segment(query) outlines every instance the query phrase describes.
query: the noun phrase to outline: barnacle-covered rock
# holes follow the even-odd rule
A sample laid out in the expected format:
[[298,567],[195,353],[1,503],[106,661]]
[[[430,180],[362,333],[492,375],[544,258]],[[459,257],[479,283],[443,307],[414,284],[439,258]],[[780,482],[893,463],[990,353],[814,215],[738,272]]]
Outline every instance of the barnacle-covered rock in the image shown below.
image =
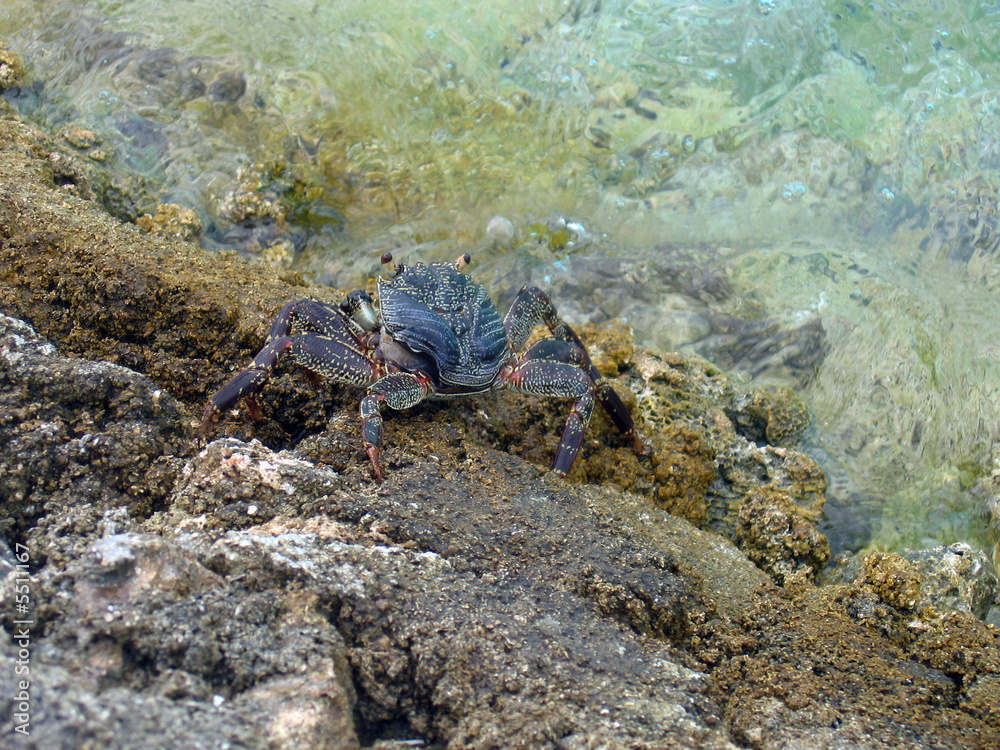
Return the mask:
[[816,528],[818,515],[799,506],[786,494],[765,489],[751,491],[739,507],[735,541],[751,560],[771,575],[774,580],[782,586],[816,581],[830,556],[829,546],[825,537]]
[[997,575],[993,564],[986,553],[967,544],[957,543],[950,545],[891,553],[873,552],[859,557],[851,556],[841,561],[828,575],[828,580],[852,583],[871,591],[888,604],[900,610],[915,610],[930,609],[937,612],[953,611],[966,613],[980,620],[984,620],[997,597]]
[[656,435],[651,457],[656,485],[654,500],[662,508],[673,514],[684,518],[698,526],[704,525],[708,519],[706,494],[718,475],[715,463],[716,454],[702,432],[691,428],[679,421],[670,424],[663,432]]
[[870,592],[880,600],[900,611],[912,611],[920,604],[923,579],[917,567],[910,561],[900,555],[888,553],[871,553],[861,558],[859,574],[852,584],[860,591]]
[[[802,509],[801,523],[816,524],[825,499],[826,478],[814,459],[790,448],[809,424],[809,414],[799,398],[786,389],[747,387],[703,359],[677,354],[659,354],[640,349],[635,355],[635,371],[641,380],[634,385],[638,411],[653,439],[652,462],[655,468],[671,465],[670,451],[704,456],[692,476],[703,476],[691,486],[704,486],[709,465],[713,475],[704,492],[706,511],[704,525],[732,536],[738,524],[737,511],[751,491],[762,487],[779,493]],[[657,468],[655,495],[659,495],[665,469]],[[691,450],[693,434],[702,448]],[[667,489],[666,496],[678,494]]]
[[24,64],[19,54],[11,50],[0,48],[0,91],[20,86],[24,82],[26,75]]
[[157,207],[155,215],[145,214],[136,220],[136,224],[141,228],[161,236],[186,241],[196,241],[202,232],[203,226],[201,221],[196,212],[188,208],[174,204],[161,204]]
[[80,530],[100,527],[106,513],[124,507],[132,517],[146,517],[163,501],[173,484],[178,462],[168,456],[183,456],[190,448],[182,420],[182,408],[175,398],[139,373],[111,363],[65,358],[24,322],[0,315],[0,491],[7,509],[0,521],[0,535],[29,539],[36,548],[45,548],[49,557],[66,554],[81,542]]

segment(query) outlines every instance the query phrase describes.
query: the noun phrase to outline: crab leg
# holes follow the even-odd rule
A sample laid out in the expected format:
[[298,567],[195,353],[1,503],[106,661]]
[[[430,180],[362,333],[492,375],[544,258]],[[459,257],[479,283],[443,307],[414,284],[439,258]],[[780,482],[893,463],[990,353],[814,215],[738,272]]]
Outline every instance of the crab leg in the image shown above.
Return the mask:
[[579,364],[584,351],[573,344],[563,341],[547,340],[535,345],[504,379],[504,385],[524,394],[552,397],[569,397],[577,399],[566,423],[552,468],[557,475],[564,476],[569,472],[582,446],[586,427],[589,422],[594,406],[595,386],[592,380]]
[[282,307],[272,324],[266,339],[269,342],[281,337],[291,335],[294,329],[299,332],[313,332],[342,340],[346,342],[350,340],[345,334],[352,338],[357,336],[357,332],[352,328],[352,324],[345,311],[353,308],[350,303],[357,301],[349,299],[339,308],[315,301],[306,299],[289,302]]
[[593,364],[582,341],[576,333],[559,315],[552,302],[544,292],[536,287],[526,285],[518,293],[505,316],[504,324],[512,351],[517,352],[523,347],[535,326],[543,321],[555,338],[573,345],[580,351],[579,366],[590,377],[595,387],[594,395],[622,435],[628,439],[636,453],[645,453],[647,448],[639,434],[630,413],[618,395]]
[[386,375],[374,382],[360,404],[363,444],[372,463],[375,479],[380,484],[383,480],[379,459],[382,436],[382,419],[380,408],[383,404],[394,410],[400,410],[412,407],[430,395],[434,391],[429,378],[421,374],[399,372]]
[[[334,308],[315,302],[305,300],[284,305],[270,330],[267,342],[248,367],[239,372],[210,398],[202,417],[199,434],[203,436],[216,413],[230,408],[242,398],[246,402],[252,418],[258,422],[262,417],[255,399],[280,360],[286,355],[310,373],[337,382],[366,387],[377,379],[376,365],[362,352],[359,339],[346,315]],[[303,330],[292,334],[293,325]]]
[[242,370],[212,396],[205,408],[198,433],[203,436],[214,415],[231,407],[242,398],[245,399],[252,418],[258,422],[262,417],[255,396],[263,387],[281,356],[291,348],[292,342],[291,337],[282,337],[266,344],[256,356],[250,365]]

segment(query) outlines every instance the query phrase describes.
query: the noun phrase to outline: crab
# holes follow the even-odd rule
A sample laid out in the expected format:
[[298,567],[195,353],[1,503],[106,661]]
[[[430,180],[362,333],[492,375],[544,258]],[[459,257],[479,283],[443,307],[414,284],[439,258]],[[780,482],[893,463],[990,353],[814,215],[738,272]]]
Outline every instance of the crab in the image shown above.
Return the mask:
[[[378,484],[384,480],[380,459],[383,423],[381,407],[402,411],[428,398],[463,397],[503,388],[538,396],[575,399],[552,465],[552,472],[565,477],[577,457],[596,401],[638,454],[646,450],[627,407],[593,364],[579,336],[561,318],[547,295],[536,287],[523,286],[503,319],[484,288],[463,272],[472,259],[466,253],[453,263],[397,264],[388,252],[382,256],[383,273],[377,282],[377,303],[363,290],[353,291],[337,306],[306,299],[285,304],[272,324],[264,346],[251,362],[208,400],[198,433],[203,437],[217,413],[232,408],[242,398],[255,422],[263,419],[257,398],[278,362],[286,356],[312,376],[367,389],[360,406],[362,440]],[[551,335],[518,356],[538,323],[545,323]]]

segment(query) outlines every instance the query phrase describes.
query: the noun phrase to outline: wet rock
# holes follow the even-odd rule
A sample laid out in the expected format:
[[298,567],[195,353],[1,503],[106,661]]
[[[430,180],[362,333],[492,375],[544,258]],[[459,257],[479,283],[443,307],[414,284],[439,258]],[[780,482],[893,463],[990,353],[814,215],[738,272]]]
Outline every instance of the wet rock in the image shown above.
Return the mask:
[[291,266],[297,249],[303,238],[302,232],[269,218],[248,219],[233,226],[217,238],[209,238],[210,245],[218,245],[218,249],[235,250],[245,257],[259,260],[275,269],[286,269]]
[[654,475],[657,485],[655,500],[660,507],[701,527],[708,519],[707,492],[717,477],[715,452],[700,433],[675,422],[670,424],[654,445],[653,456]]
[[726,316],[713,316],[713,334],[699,343],[696,348],[700,354],[715,361],[721,368],[742,373],[751,378],[793,383],[800,388],[807,386],[814,378],[827,353],[826,334],[820,317],[812,317],[795,326],[785,325],[776,320],[748,321]]
[[[215,212],[220,197],[210,185],[223,185],[235,179],[239,167],[254,159],[252,153],[286,154],[281,139],[288,134],[275,127],[275,118],[265,111],[264,101],[233,56],[195,56],[171,47],[157,46],[152,39],[133,30],[121,31],[93,10],[82,12],[77,8],[60,17],[46,20],[44,31],[22,44],[31,49],[32,65],[40,77],[35,89],[15,101],[27,120],[34,116],[47,121],[75,123],[71,129],[88,130],[101,145],[86,147],[71,131],[67,139],[74,151],[86,154],[84,169],[94,195],[118,218],[132,222],[147,213],[154,216],[159,202],[177,202],[195,209],[210,229],[222,224],[220,235],[230,224]],[[250,96],[257,106],[239,107]],[[93,109],[109,106],[112,116]],[[55,76],[54,82],[40,76]]]
[[199,75],[201,66],[198,60],[187,56],[175,49],[164,47],[146,47],[138,45],[123,50],[121,71],[130,73],[143,84],[147,94],[154,96],[162,105],[192,99],[205,94],[205,86]]
[[219,76],[208,88],[207,92],[209,97],[216,102],[236,103],[245,93],[247,88],[246,78],[241,71],[224,71]]
[[0,534],[29,542],[54,554],[78,544],[97,528],[104,512],[124,506],[131,517],[147,517],[172,488],[176,467],[174,457],[190,450],[181,422],[181,408],[174,398],[141,375],[114,364],[63,358],[25,323],[0,315],[0,489],[8,506],[0,525]]
[[513,244],[516,232],[513,223],[508,219],[502,216],[495,216],[488,221],[485,231],[486,242],[490,247],[497,248],[505,248],[509,247]]
[[318,607],[317,597],[276,585],[266,595],[213,573],[177,543],[152,535],[129,533],[100,538],[62,570],[51,565],[32,578],[32,591],[37,600],[36,623],[46,622],[45,645],[32,653],[32,733],[19,747],[46,747],[88,744],[122,747],[170,746],[180,741],[190,747],[220,747],[225,740],[248,747],[357,748],[352,716],[354,694],[343,640]]
[[923,579],[922,604],[940,609],[966,612],[980,620],[985,619],[987,613],[996,600],[998,581],[994,566],[987,554],[967,544],[957,543],[951,545],[905,552],[903,556],[914,564]]
[[[302,228],[287,221],[295,208],[295,192],[298,186],[280,165],[258,166],[251,168],[240,168],[234,183],[217,204],[216,213],[232,225],[206,239],[210,246],[219,245],[218,249],[235,249],[246,257],[263,260],[276,268],[286,268],[290,266],[298,249],[302,247],[306,239],[306,233]],[[336,218],[327,216],[330,222],[336,222]],[[316,213],[307,209],[306,213]]]
[[943,256],[952,261],[966,263],[976,254],[996,256],[1000,243],[1000,236],[997,215],[996,180],[990,169],[985,174],[975,171],[963,179],[946,181],[940,185],[935,185],[925,215],[921,215],[916,222],[925,234],[919,245],[921,250],[929,256]]
[[[711,713],[711,706],[698,700],[701,678],[656,649],[645,649],[638,639],[613,637],[620,645],[614,653],[603,647],[615,627],[568,593],[536,586],[521,575],[468,576],[436,554],[392,547],[329,541],[318,535],[274,528],[270,534],[229,533],[204,551],[209,563],[233,576],[277,575],[316,593],[336,615],[336,624],[347,635],[348,655],[356,680],[363,733],[373,739],[395,723],[408,729],[402,736],[437,738],[453,746],[479,748],[520,746],[555,747],[557,739],[569,736],[582,743],[648,742],[667,736],[679,747],[730,748],[725,736],[696,717]],[[628,702],[608,701],[609,694],[631,696]]]
[[39,142],[31,130],[16,122],[0,121],[0,171],[9,176],[8,188],[0,193],[0,307],[33,323],[42,336],[59,341],[62,353],[106,360],[141,370],[160,387],[196,408],[228,375],[233,363],[247,361],[258,349],[271,317],[289,299],[306,296],[336,302],[342,295],[327,288],[303,286],[300,280],[282,281],[274,271],[261,267],[247,274],[233,272],[234,257],[208,254],[195,247],[172,244],[109,218],[93,203],[78,200],[67,210],[66,201],[76,201],[57,186],[46,160],[38,158]]
[[846,573],[848,585],[839,600],[848,616],[858,623],[878,632],[902,649],[907,649],[917,632],[927,628],[918,611],[922,584],[921,576],[914,565],[899,555],[888,553],[869,553],[850,566],[852,573]]
[[220,214],[236,224],[250,220],[257,220],[268,218],[280,221],[285,218],[285,210],[267,190],[268,177],[258,169],[242,169],[237,176],[236,184],[226,193],[218,209]]
[[130,146],[137,152],[136,156],[141,155],[161,159],[167,155],[169,145],[165,134],[163,125],[147,117],[126,111],[117,115],[114,121],[118,132],[128,140]]
[[778,446],[794,446],[801,438],[811,423],[811,416],[803,400],[791,389],[774,386],[764,386],[738,396],[734,401],[729,414],[742,433],[758,441]]
[[630,326],[622,319],[615,319],[600,327],[587,324],[578,327],[578,332],[592,350],[592,360],[603,377],[615,378],[627,371],[634,364],[636,349],[635,339]]
[[[243,76],[231,61],[221,56],[192,56],[172,47],[152,46],[149,38],[139,33],[107,30],[96,13],[71,17],[64,32],[65,38],[71,40],[64,51],[82,69],[91,71],[103,64],[113,71],[116,90],[129,93],[128,99],[149,107],[154,105],[166,112],[171,112],[181,105],[204,96],[209,90],[204,80],[214,80],[218,92],[235,93]],[[49,52],[43,45],[35,53],[43,56]]]
[[926,617],[913,629],[916,634],[908,649],[908,654],[921,663],[950,677],[958,684],[963,707],[973,716],[994,728],[1000,728],[1000,678],[1000,652],[998,648],[1000,637],[996,631],[964,612],[952,611],[938,617]]
[[[949,548],[940,548],[936,551],[907,552],[906,556],[882,553],[869,553],[857,563],[850,561],[841,566],[840,574],[848,576],[857,571],[856,576],[848,587],[830,587],[833,598],[851,619],[880,634],[914,662],[949,677],[957,687],[963,710],[992,727],[1000,727],[1000,715],[996,701],[1000,696],[1000,682],[996,679],[1000,666],[1000,638],[995,627],[986,625],[970,612],[968,603],[955,596],[954,567],[945,575],[935,554]],[[962,557],[973,558],[970,550],[958,550]],[[941,578],[951,579],[946,587],[941,586]]]
[[63,137],[69,144],[75,148],[83,150],[90,149],[101,142],[101,138],[94,132],[78,126],[74,126],[69,128],[62,133]]
[[[900,554],[871,553],[860,557],[851,556],[841,561],[828,575],[829,581],[864,583],[872,587],[878,597],[897,609],[916,610],[930,608],[939,612],[953,611],[966,613],[983,621],[996,600],[997,576],[992,562],[984,552],[964,543],[956,543],[951,545],[917,550],[907,550]],[[901,593],[889,593],[893,587],[899,588]]]
[[26,73],[22,59],[17,53],[11,50],[4,49],[0,49],[0,91],[21,86],[24,82]]
[[[690,466],[702,468],[687,475],[689,481],[706,471],[714,473],[703,497],[706,508],[705,526],[734,537],[738,523],[738,510],[752,491],[764,488],[782,493],[802,510],[798,522],[814,525],[825,501],[826,480],[817,463],[803,453],[767,444],[771,441],[789,444],[808,425],[808,413],[798,398],[783,389],[747,389],[709,363],[678,355],[657,355],[645,349],[635,354],[635,372],[642,378],[643,388],[636,388],[636,411],[644,415],[644,427],[654,439],[651,461],[660,475],[677,460],[669,457],[685,443],[691,447],[694,434],[704,447],[688,455],[702,455],[702,460]],[[680,443],[669,435],[686,436]],[[820,535],[808,535],[823,545]]]
[[[503,309],[526,281],[543,289],[558,306],[561,315],[579,329],[591,324],[602,326],[619,319],[631,328],[638,343],[660,351],[693,351],[727,371],[763,382],[798,388],[813,382],[830,349],[823,320],[818,316],[779,318],[769,314],[751,295],[737,293],[722,273],[704,270],[724,265],[723,249],[669,246],[646,249],[641,260],[617,257],[613,249],[600,247],[600,238],[594,238],[595,254],[572,250],[555,253],[546,244],[541,251],[520,244],[516,252],[477,258],[476,273]],[[548,230],[544,224],[535,234]]]
[[[558,568],[566,586],[599,599],[601,608],[617,614],[641,632],[654,632],[678,638],[686,628],[687,591],[671,573],[674,563],[669,556],[648,554],[629,542],[608,539],[585,520],[575,518],[564,487],[557,485],[528,497],[513,490],[532,473],[506,456],[492,452],[483,455],[483,473],[474,480],[415,456],[403,458],[405,464],[416,462],[415,469],[400,476],[388,476],[377,494],[351,490],[360,474],[368,482],[365,466],[353,467],[344,477],[304,459],[299,451],[276,454],[263,447],[232,440],[215,442],[184,466],[170,512],[149,520],[158,529],[170,529],[189,516],[197,517],[201,528],[257,526],[273,517],[308,517],[321,513],[378,530],[380,540],[444,554],[458,571],[495,572],[503,568],[509,555],[517,554],[523,572],[533,565]],[[622,577],[619,567],[624,560],[631,560],[637,566],[629,577]],[[461,488],[462,502],[454,502],[455,485]],[[450,465],[455,458],[439,454],[439,461]],[[491,526],[489,543],[484,543],[485,524]],[[316,439],[310,450],[320,450]]]
[[196,212],[188,208],[173,204],[161,204],[157,207],[155,215],[145,214],[136,220],[136,224],[141,228],[149,232],[168,238],[174,238],[184,241],[196,241],[203,231],[202,223]]
[[764,489],[751,491],[738,509],[739,520],[735,534],[735,541],[751,560],[768,573],[780,585],[799,585],[806,582],[814,582],[823,570],[830,554],[827,540],[816,528],[817,514],[802,508],[784,493]]
[[335,471],[283,452],[274,453],[255,440],[249,444],[233,439],[215,440],[184,466],[169,502],[171,513],[182,519],[189,516],[205,518],[208,525],[226,528],[240,528],[259,525],[277,516],[309,516],[322,511],[331,501],[332,494],[345,483]]
[[861,569],[858,578],[854,581],[854,585],[870,589],[876,597],[899,610],[914,610],[921,601],[921,595],[924,582],[918,567],[904,557],[899,555],[880,553],[872,553],[861,558]]
[[[701,608],[672,566],[663,535],[676,534],[699,546],[710,540],[684,524],[660,515],[661,527],[640,521],[636,536],[601,532],[599,517],[621,529],[624,507],[609,493],[593,496],[603,511],[579,515],[565,485],[556,485],[539,494],[512,492],[533,473],[509,461],[497,462],[514,481],[509,487],[501,475],[484,488],[484,474],[436,484],[420,470],[401,471],[390,490],[377,496],[340,489],[325,504],[342,521],[307,511],[245,531],[217,530],[210,517],[227,518],[222,502],[197,517],[173,509],[180,526],[151,519],[148,527],[170,535],[121,533],[98,539],[65,566],[47,565],[33,580],[37,616],[48,634],[36,667],[55,675],[64,663],[75,676],[58,685],[38,684],[36,691],[51,738],[98,731],[73,711],[100,690],[110,698],[105,727],[128,730],[135,747],[158,743],[161,732],[183,739],[206,710],[216,714],[222,737],[257,736],[248,746],[353,747],[352,691],[357,690],[361,734],[370,740],[404,728],[405,734],[469,747],[552,746],[568,734],[584,744],[670,741],[677,747],[733,748],[704,695],[704,678],[674,655],[668,641],[649,640],[647,634],[682,639],[688,612]],[[329,482],[301,461],[286,466],[287,478],[308,496]],[[143,707],[150,722],[125,722],[116,707],[129,700]],[[483,511],[497,501],[509,505],[501,526],[491,523]],[[209,477],[208,457],[224,465],[232,456],[208,452],[193,471]],[[728,564],[747,572],[752,567],[735,559]],[[447,560],[427,547],[444,549]]]
[[[742,615],[746,628],[730,633],[717,629],[705,642],[706,647],[735,655],[713,672],[713,694],[725,708],[727,724],[735,739],[752,747],[845,747],[988,748],[998,734],[995,707],[987,702],[996,697],[992,668],[998,653],[996,634],[960,614],[942,629],[924,631],[920,639],[913,640],[914,629],[891,608],[881,617],[859,622],[853,614],[859,602],[841,587],[827,587],[804,592],[796,601],[771,600],[766,606],[753,606]],[[861,717],[897,712],[906,711],[917,723],[886,721],[859,735]],[[933,739],[923,734],[917,715],[934,721],[942,729]],[[943,671],[929,662],[935,647],[941,648],[933,661],[940,667],[958,667],[954,672]],[[895,685],[889,692],[875,687],[882,680]],[[893,632],[905,631],[904,638],[894,639]],[[790,637],[789,624],[797,635]],[[848,704],[864,709],[846,709]]]

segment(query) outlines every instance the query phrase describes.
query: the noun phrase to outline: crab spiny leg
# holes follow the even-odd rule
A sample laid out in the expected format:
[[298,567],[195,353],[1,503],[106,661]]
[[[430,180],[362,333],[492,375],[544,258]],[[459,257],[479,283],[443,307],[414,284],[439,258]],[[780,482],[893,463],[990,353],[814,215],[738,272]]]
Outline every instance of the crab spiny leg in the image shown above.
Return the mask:
[[572,329],[562,320],[548,296],[538,288],[526,285],[518,293],[512,303],[504,319],[504,325],[512,350],[516,352],[523,348],[538,322],[544,322],[554,336],[558,339],[572,342],[584,349],[583,343]]
[[582,446],[586,428],[589,422],[593,410],[594,402],[593,395],[588,392],[576,402],[567,420],[552,467],[553,472],[559,476],[566,476],[572,467]]
[[230,408],[242,398],[247,402],[252,418],[259,421],[260,413],[256,405],[256,395],[261,390],[280,359],[287,354],[296,363],[314,374],[333,381],[366,387],[376,379],[376,366],[360,349],[354,337],[343,335],[338,339],[311,333],[299,333],[289,336],[282,336],[266,343],[248,367],[241,371],[211,397],[203,413],[199,433],[202,437],[215,414]]
[[556,398],[569,397],[577,399],[566,423],[552,468],[560,476],[565,476],[571,468],[582,446],[586,428],[592,414],[594,403],[594,384],[590,377],[571,360],[578,358],[582,350],[567,342],[546,341],[535,345],[524,358],[505,378],[505,386],[522,393]]
[[641,454],[649,451],[637,430],[631,415],[618,395],[593,364],[582,341],[576,333],[559,315],[554,305],[545,293],[536,287],[525,285],[514,299],[504,320],[504,325],[512,351],[517,352],[523,347],[535,326],[542,321],[556,339],[575,345],[582,355],[577,365],[588,374],[596,388],[595,397],[622,435],[630,441],[634,452]]
[[432,393],[432,387],[429,379],[425,375],[399,372],[386,375],[374,382],[360,404],[360,412],[362,420],[362,437],[364,446],[372,464],[375,478],[379,484],[383,481],[379,458],[382,439],[382,418],[380,409],[383,404],[394,410],[400,410],[412,407]]
[[199,434],[203,437],[214,415],[231,407],[242,398],[247,399],[252,418],[258,419],[260,415],[255,396],[266,382],[280,357],[292,347],[292,339],[286,336],[269,342],[254,358],[251,364],[242,370],[214,394],[210,398],[205,408],[199,428]]
[[[340,339],[345,338],[345,334],[351,337],[356,337],[358,332],[352,328],[349,316],[341,309],[312,300],[305,299],[287,303],[281,309],[270,327],[266,340],[270,342],[282,337],[291,335],[293,330],[303,332],[313,332]],[[349,308],[350,299],[343,304],[341,308]]]

